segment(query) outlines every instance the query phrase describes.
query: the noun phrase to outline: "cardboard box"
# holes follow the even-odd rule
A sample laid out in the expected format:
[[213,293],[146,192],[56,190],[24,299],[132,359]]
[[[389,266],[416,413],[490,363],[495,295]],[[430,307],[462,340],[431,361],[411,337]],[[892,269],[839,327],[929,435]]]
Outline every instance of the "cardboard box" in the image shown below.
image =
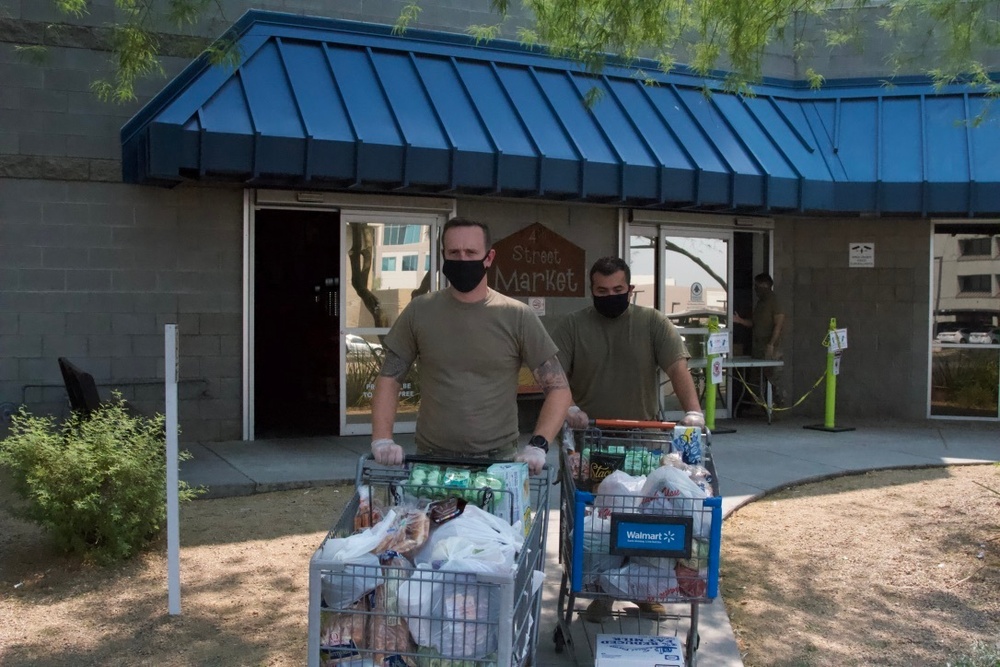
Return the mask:
[[495,515],[507,521],[512,525],[519,520],[524,522],[523,525],[526,531],[530,522],[530,502],[531,502],[528,467],[526,463],[495,463],[488,467],[487,472],[502,480],[507,493],[497,507]]
[[595,646],[595,667],[676,667],[684,665],[684,654],[682,645],[679,638],[644,635],[623,635],[597,634]]

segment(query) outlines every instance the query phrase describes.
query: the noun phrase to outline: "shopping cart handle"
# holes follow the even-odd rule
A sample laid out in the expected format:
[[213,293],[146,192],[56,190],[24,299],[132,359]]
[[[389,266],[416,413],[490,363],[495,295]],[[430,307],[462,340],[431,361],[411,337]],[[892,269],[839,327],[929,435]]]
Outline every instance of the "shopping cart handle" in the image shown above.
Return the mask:
[[590,425],[600,428],[617,428],[622,429],[635,428],[648,429],[671,430],[678,424],[676,422],[654,421],[612,419],[595,419],[590,421]]

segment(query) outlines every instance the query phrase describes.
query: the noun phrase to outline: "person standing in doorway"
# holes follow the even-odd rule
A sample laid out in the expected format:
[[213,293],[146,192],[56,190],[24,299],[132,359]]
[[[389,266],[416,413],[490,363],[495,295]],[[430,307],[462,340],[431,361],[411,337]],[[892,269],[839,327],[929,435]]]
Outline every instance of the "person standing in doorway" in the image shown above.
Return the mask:
[[[566,372],[575,402],[567,413],[567,425],[577,429],[587,428],[591,419],[656,420],[659,412],[657,370],[665,371],[685,414],[678,424],[704,427],[704,419],[695,386],[687,366],[688,353],[679,332],[665,316],[655,309],[631,304],[633,288],[629,265],[618,257],[603,257],[596,261],[589,272],[593,305],[564,317],[554,332],[554,339],[559,349],[559,358]],[[591,603],[585,613],[587,621],[600,622],[612,615],[613,601],[608,598],[598,598]],[[658,603],[639,602],[640,613],[654,615],[664,614],[664,607]]]
[[[449,288],[419,296],[406,306],[383,341],[386,356],[375,385],[372,408],[372,452],[377,462],[388,466],[403,463],[403,449],[393,441],[393,429],[402,381],[415,361],[419,363],[421,396],[415,436],[418,454],[459,458],[526,461],[532,474],[538,474],[545,464],[549,443],[557,437],[572,396],[553,341],[529,306],[488,288],[486,273],[495,256],[487,225],[460,217],[446,222],[442,232],[443,272],[449,283]],[[518,450],[518,426],[516,393],[521,365],[529,367],[546,395],[531,438],[526,446]]]
[[[760,273],[754,277],[754,292],[757,299],[751,318],[744,318],[734,313],[734,322],[750,328],[752,332],[751,354],[752,358],[776,361],[782,360],[781,339],[786,319],[785,311],[781,302],[773,291],[774,281],[768,273]],[[778,367],[764,367],[762,376],[774,388],[774,402],[779,406],[783,404],[782,395],[778,383],[779,376]]]

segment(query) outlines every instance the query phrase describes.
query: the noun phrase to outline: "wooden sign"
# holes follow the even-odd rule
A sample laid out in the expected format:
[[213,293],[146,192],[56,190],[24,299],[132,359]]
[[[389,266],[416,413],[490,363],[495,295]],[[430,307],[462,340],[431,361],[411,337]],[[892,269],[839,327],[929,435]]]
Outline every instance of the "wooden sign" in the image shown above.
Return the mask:
[[488,284],[499,293],[514,297],[550,296],[557,297],[585,297],[585,283],[587,276],[584,250],[541,224],[535,223],[493,244],[497,256],[488,271]]

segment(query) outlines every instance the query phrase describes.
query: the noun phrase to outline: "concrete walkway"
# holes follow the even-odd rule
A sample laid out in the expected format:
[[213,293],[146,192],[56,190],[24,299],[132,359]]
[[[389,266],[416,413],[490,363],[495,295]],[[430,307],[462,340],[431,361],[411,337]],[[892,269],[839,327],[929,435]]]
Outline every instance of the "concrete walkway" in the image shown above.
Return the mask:
[[[922,421],[918,422],[842,422],[837,426],[854,426],[854,431],[834,433],[803,429],[816,421],[785,418],[769,426],[763,420],[745,419],[725,423],[737,432],[713,435],[712,446],[726,515],[760,495],[798,482],[881,468],[936,466],[1000,461],[1000,424],[993,422]],[[181,464],[180,478],[194,486],[205,485],[209,490],[205,497],[222,497],[329,484],[355,478],[359,458],[369,451],[369,437],[359,436],[184,444],[194,457]],[[574,662],[569,651],[557,655],[552,642],[561,572],[558,562],[558,491],[551,493],[546,573],[539,633],[537,665],[570,665]],[[722,599],[700,607],[700,664],[721,667],[743,665]],[[589,664],[591,656],[578,640],[576,650],[581,663]],[[398,440],[409,453],[413,451],[412,436],[400,436]],[[557,466],[556,451],[550,452],[550,465]],[[686,625],[678,630],[683,637]]]

